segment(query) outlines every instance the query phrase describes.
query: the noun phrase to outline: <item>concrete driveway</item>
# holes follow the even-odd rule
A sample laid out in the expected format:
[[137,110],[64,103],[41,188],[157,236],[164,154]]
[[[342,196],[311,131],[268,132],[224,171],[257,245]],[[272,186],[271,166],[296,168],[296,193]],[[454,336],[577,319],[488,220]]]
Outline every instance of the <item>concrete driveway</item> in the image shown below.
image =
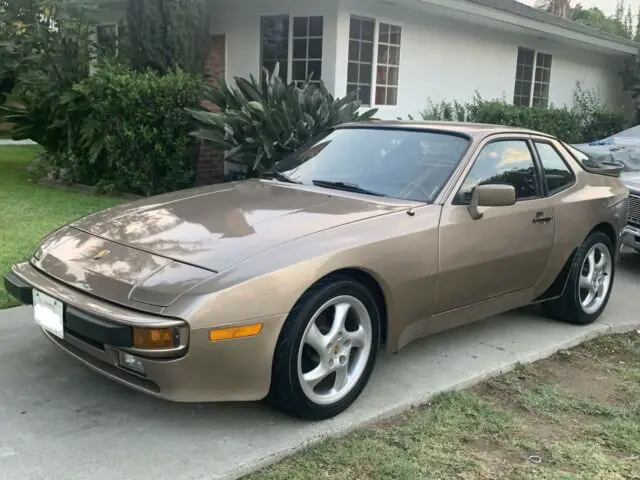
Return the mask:
[[327,435],[336,435],[427,401],[436,393],[449,389],[462,388],[511,368],[518,362],[534,361],[598,335],[614,331],[627,331],[640,328],[637,304],[640,293],[640,253],[623,255],[612,300],[600,323],[584,328],[566,325],[541,318],[534,309],[513,312],[417,343],[398,354],[381,360],[371,383],[358,403],[342,416],[324,423],[306,423],[293,420],[256,404],[228,405],[193,405],[171,404],[137,393],[113,383],[83,367],[52,346],[39,332],[31,319],[31,309],[21,308],[0,312],[0,476],[3,480],[78,479],[109,480],[113,479],[142,480],[173,478],[181,480],[235,478],[267,464]]

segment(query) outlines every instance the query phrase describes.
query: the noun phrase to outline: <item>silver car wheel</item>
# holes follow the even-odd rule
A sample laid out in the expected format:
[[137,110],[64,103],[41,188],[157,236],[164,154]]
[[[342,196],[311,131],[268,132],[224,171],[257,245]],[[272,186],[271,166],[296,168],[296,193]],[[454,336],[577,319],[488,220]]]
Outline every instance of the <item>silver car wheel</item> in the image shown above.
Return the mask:
[[303,335],[298,354],[297,368],[299,382],[306,397],[313,402],[320,405],[331,405],[341,400],[349,394],[359,382],[366,368],[371,351],[373,335],[371,319],[368,310],[362,302],[353,296],[338,296],[328,301],[318,309],[307,326]]
[[602,243],[597,243],[591,247],[585,259],[581,269],[579,281],[579,295],[581,307],[586,314],[590,315],[595,313],[602,307],[606,300],[611,286],[613,264],[611,254],[608,247]]

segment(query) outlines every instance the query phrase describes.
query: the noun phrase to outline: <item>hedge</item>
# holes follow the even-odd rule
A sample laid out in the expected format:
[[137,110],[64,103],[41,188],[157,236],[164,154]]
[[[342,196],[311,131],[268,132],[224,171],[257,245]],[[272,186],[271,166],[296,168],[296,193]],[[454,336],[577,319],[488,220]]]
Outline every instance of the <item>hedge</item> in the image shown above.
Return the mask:
[[424,120],[459,121],[505,125],[535,130],[553,135],[569,143],[578,143],[589,142],[606,138],[624,129],[625,119],[623,112],[611,109],[607,106],[599,105],[593,103],[577,102],[576,108],[570,109],[565,107],[531,108],[514,106],[503,100],[483,100],[478,96],[471,102],[463,104],[455,101],[432,104],[420,113]]
[[70,112],[74,112],[73,118],[82,118],[78,134],[71,139],[69,150],[53,155],[53,164],[64,179],[83,184],[142,195],[151,195],[193,186],[195,181],[196,141],[190,134],[194,127],[185,109],[198,106],[202,97],[202,80],[196,76],[177,71],[160,76],[152,72],[135,72],[121,66],[105,64],[94,75],[75,85],[66,100]]

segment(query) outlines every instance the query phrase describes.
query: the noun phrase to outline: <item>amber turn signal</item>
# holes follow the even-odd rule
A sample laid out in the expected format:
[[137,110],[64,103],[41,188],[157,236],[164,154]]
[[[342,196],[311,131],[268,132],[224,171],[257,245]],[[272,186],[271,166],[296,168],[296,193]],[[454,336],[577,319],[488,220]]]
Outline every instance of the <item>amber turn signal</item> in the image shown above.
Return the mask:
[[151,349],[172,348],[174,345],[174,330],[170,328],[166,329],[151,329],[133,328],[133,346],[137,348],[150,350]]
[[209,333],[209,340],[213,342],[241,338],[256,336],[261,332],[263,325],[261,324],[254,324],[245,326],[217,329],[211,330]]

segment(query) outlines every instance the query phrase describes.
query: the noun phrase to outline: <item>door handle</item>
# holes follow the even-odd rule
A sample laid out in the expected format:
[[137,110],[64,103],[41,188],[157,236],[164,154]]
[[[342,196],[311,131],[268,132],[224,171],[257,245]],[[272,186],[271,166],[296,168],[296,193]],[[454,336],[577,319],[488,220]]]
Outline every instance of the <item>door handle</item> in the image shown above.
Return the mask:
[[533,220],[533,223],[538,224],[538,223],[545,224],[551,222],[554,218],[550,216],[545,216],[544,212],[538,212]]

